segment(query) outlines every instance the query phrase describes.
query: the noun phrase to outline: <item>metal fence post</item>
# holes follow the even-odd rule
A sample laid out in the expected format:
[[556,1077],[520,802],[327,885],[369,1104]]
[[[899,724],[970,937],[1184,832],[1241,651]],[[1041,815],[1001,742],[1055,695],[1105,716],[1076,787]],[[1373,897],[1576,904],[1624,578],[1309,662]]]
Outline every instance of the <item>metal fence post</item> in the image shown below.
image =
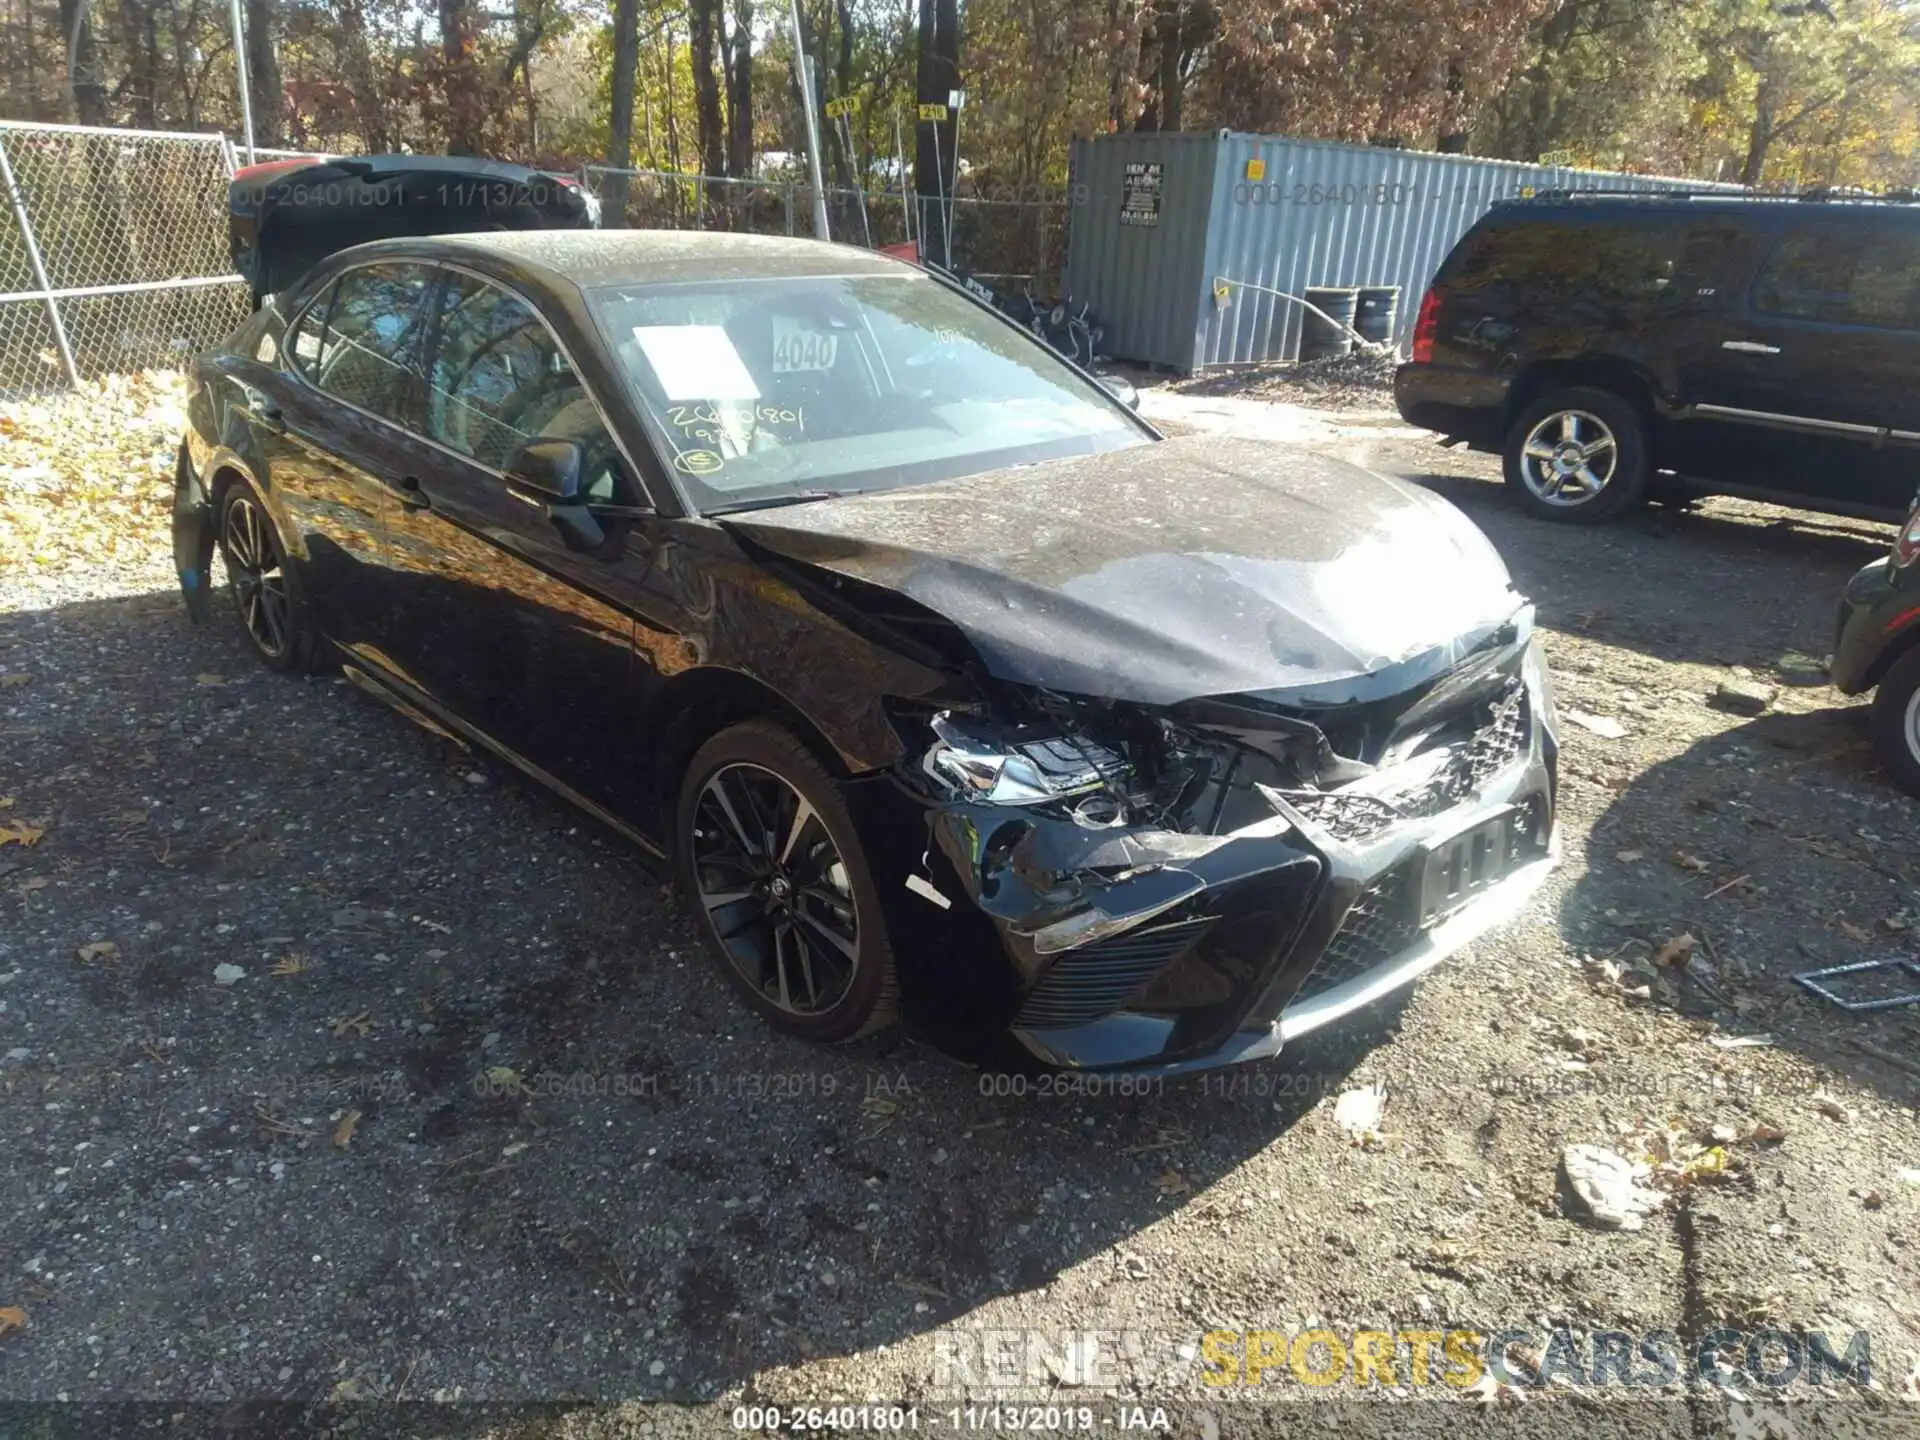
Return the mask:
[[795,233],[794,224],[794,184],[790,181],[783,186],[783,204],[784,210],[785,232],[788,237],[792,237]]
[[78,391],[81,383],[64,325],[22,195],[18,187],[4,143],[0,140],[0,183],[4,183],[28,255],[35,280],[43,296],[63,368],[71,387]]

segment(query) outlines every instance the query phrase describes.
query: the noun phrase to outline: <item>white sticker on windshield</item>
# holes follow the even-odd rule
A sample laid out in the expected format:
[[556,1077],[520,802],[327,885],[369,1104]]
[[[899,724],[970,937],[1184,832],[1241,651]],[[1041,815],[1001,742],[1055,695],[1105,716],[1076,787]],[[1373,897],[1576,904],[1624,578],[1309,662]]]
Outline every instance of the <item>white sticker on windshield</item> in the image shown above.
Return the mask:
[[760,393],[723,327],[715,325],[686,325],[678,326],[635,326],[632,333],[661,384],[666,400],[677,402],[759,399]]

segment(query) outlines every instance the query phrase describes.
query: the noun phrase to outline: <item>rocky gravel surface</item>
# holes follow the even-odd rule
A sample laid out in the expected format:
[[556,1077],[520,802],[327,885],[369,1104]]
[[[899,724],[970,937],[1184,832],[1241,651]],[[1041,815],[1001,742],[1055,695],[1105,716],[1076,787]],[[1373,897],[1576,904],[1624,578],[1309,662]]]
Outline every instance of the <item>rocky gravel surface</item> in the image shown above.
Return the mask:
[[[829,1051],[771,1037],[731,1000],[656,872],[564,805],[332,679],[288,679],[254,667],[229,616],[203,630],[184,622],[158,526],[144,555],[0,574],[0,1389],[6,1400],[583,1400],[604,1407],[540,1421],[540,1434],[719,1433],[737,1402],[1027,1400],[1164,1406],[1180,1434],[1267,1434],[1318,1392],[1281,1367],[1261,1389],[1207,1386],[1197,1342],[1209,1330],[1672,1331],[1690,1345],[1719,1327],[1871,1335],[1871,1387],[1848,1385],[1818,1424],[1764,1407],[1764,1386],[1673,1388],[1571,1401],[1550,1360],[1516,1340],[1507,1384],[1475,1387],[1487,1410],[1582,1433],[1894,1433],[1920,1400],[1920,1010],[1843,1014],[1793,984],[1795,970],[1920,951],[1920,812],[1873,768],[1859,706],[1832,693],[1794,657],[1821,657],[1844,577],[1887,545],[1884,529],[1723,501],[1592,530],[1537,524],[1508,506],[1489,461],[1420,443],[1370,446],[1358,457],[1436,488],[1484,526],[1540,609],[1564,710],[1603,724],[1565,723],[1564,866],[1519,922],[1438,970],[1409,997],[1260,1067],[1130,1088],[982,1077],[898,1033]],[[1638,1229],[1598,1225],[1570,1192],[1562,1162],[1580,1144],[1642,1163],[1650,1207]],[[1312,1413],[1329,1424],[1406,1431],[1410,1408],[1350,1404]],[[1366,1085],[1385,1099],[1359,1130],[1335,1119],[1341,1095]],[[1089,1373],[1070,1336],[1099,1333],[1109,1367]],[[1003,1336],[1026,1337],[1010,1372],[991,1358]],[[615,1402],[645,1399],[710,1408],[648,1413]],[[469,1433],[515,1430],[476,1410]]]

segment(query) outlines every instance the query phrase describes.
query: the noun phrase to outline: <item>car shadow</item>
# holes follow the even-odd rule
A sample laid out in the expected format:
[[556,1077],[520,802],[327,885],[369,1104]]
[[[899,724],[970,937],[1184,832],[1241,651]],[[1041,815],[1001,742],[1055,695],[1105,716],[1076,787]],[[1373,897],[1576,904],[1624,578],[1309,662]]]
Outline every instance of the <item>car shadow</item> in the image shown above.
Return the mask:
[[[1886,554],[1893,532],[1890,526],[1718,499],[1684,510],[1649,503],[1605,525],[1564,525],[1538,520],[1514,504],[1503,486],[1480,478],[1402,467],[1392,471],[1458,505],[1485,532],[1505,559],[1520,590],[1534,599],[1547,626],[1660,659],[1765,666],[1790,649],[1820,660],[1831,651],[1835,611],[1848,577],[1861,566]],[[1728,605],[1729,593],[1751,596],[1752,604]]]
[[[1794,974],[1847,963],[1920,959],[1920,806],[1894,788],[1874,762],[1861,706],[1795,714],[1769,714],[1700,741],[1672,758],[1636,773],[1596,820],[1586,840],[1585,873],[1567,893],[1560,916],[1562,933],[1589,955],[1589,978],[1635,1002],[1668,1007],[1797,1053],[1826,1073],[1845,1076],[1905,1107],[1920,1101],[1920,1007],[1849,1013],[1804,990]],[[1888,970],[1875,978],[1873,993],[1920,992],[1920,981]],[[1662,948],[1681,963],[1653,963]]]
[[[392,1394],[405,1369],[415,1396],[709,1398],[770,1368],[897,1343],[1006,1295],[1034,1289],[1192,1204],[1298,1121],[1398,1026],[1403,1000],[1295,1047],[1284,1062],[1204,1078],[1124,1084],[978,1073],[897,1032],[834,1049],[776,1037],[730,997],[658,873],[628,846],[504,767],[418,728],[340,679],[266,673],[247,652],[222,591],[211,627],[189,627],[175,595],[159,593],[0,615],[0,654],[24,682],[0,694],[0,789],[38,840],[0,848],[0,969],[21,1022],[4,1078],[36,1103],[0,1108],[0,1146],[13,1158],[0,1247],[50,1278],[9,1360],[46,1391],[302,1401]],[[83,1343],[111,1327],[110,1353]]]

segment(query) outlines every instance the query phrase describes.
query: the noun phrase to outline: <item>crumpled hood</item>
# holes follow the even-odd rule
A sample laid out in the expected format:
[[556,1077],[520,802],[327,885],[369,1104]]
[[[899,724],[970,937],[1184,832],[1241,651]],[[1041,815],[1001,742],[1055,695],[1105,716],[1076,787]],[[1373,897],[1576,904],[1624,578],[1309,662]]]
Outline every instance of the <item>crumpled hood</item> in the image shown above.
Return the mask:
[[1523,606],[1490,542],[1457,509],[1425,491],[1334,459],[1266,443],[1195,436],[916,488],[848,496],[729,517],[720,523],[777,554],[898,592],[954,622],[997,678],[1069,692],[1162,705],[1212,695],[1311,691],[1312,704],[1372,699],[1441,673]]

